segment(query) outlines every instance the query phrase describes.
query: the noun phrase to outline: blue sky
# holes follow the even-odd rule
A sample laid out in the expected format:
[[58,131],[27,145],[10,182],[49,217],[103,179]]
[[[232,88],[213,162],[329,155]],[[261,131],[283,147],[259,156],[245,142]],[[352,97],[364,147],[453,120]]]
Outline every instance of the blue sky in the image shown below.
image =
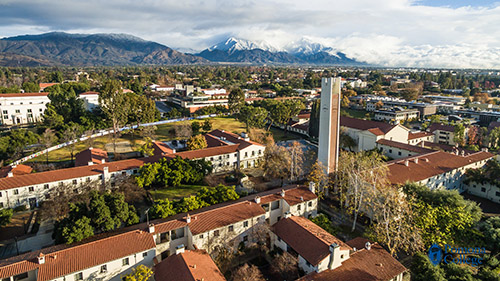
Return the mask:
[[463,0],[420,0],[416,2],[420,5],[428,6],[441,7],[445,6],[455,8],[470,6],[475,7],[489,7],[493,5],[499,1],[483,0],[475,0],[471,1]]
[[353,58],[371,63],[389,66],[398,66],[500,68],[500,2],[481,0],[472,1],[456,0],[282,0],[108,0],[67,0],[63,1],[43,0],[0,0],[0,38],[24,34],[37,34],[53,31],[62,31],[76,33],[126,33],[182,50],[200,51],[231,36],[249,40],[267,42],[278,49],[293,46],[304,39],[322,44],[344,53]]

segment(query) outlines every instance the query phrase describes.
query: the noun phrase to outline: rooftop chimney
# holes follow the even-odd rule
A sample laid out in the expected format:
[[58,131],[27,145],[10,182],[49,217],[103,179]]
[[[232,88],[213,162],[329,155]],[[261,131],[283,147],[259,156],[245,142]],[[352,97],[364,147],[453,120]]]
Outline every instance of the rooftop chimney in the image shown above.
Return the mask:
[[90,166],[94,164],[93,161],[88,161],[88,166]]
[[415,164],[418,164],[418,160],[420,159],[416,158],[414,160]]
[[180,254],[185,252],[185,249],[184,244],[181,244],[177,246],[175,252],[176,255]]
[[301,201],[304,201],[304,199],[302,195],[300,198]]
[[13,172],[11,171],[9,171],[7,175],[7,177],[13,177]]
[[461,155],[462,157],[465,156],[465,151],[463,150],[461,150]]
[[262,199],[258,196],[257,195],[254,199],[255,203],[260,204],[261,200]]
[[286,219],[291,217],[292,216],[290,212],[285,212],[284,217]]
[[368,250],[372,249],[371,248],[371,243],[370,242],[366,242],[365,244],[365,248]]
[[340,251],[340,247],[338,244],[334,243],[333,243],[329,246],[330,256],[330,261],[329,259],[328,269],[333,269],[339,266],[340,264],[340,260],[335,261],[337,260],[335,260],[336,255],[338,259],[340,258],[338,252],[339,249]]
[[409,165],[409,161],[407,160],[405,160],[404,165],[408,167]]
[[149,224],[149,225],[148,229],[149,233],[154,233],[155,232],[155,228],[154,224]]
[[101,163],[104,164],[105,163],[105,159],[103,159],[105,158],[101,159]]
[[37,258],[38,260],[38,264],[44,264],[45,262],[45,255],[42,253],[40,253]]
[[192,222],[191,221],[191,217],[188,213],[186,219],[187,224],[188,223]]
[[281,197],[285,197],[285,192],[283,188],[280,193]]
[[89,150],[93,150],[93,147],[89,147]]
[[316,184],[314,182],[310,181],[309,184],[309,191],[312,191],[310,192],[315,193],[315,186]]

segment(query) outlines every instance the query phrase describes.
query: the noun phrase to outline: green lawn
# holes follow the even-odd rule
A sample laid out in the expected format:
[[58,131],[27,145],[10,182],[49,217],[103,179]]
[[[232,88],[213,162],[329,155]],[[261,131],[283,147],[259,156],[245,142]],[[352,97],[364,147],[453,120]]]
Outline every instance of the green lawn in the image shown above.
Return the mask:
[[370,112],[363,110],[358,110],[346,108],[342,108],[341,111],[341,115],[356,118],[362,119],[366,118],[366,114]]
[[154,200],[164,199],[175,200],[181,199],[185,197],[190,197],[188,196],[194,195],[204,186],[198,185],[182,185],[178,187],[169,187],[162,189],[155,190],[151,190],[149,191],[151,194]]

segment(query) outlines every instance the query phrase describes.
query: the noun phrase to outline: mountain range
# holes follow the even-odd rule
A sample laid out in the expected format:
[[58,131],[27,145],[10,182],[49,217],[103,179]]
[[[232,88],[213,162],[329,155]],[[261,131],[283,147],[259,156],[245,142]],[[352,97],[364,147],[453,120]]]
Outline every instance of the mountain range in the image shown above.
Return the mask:
[[233,37],[195,54],[183,53],[161,44],[125,34],[72,34],[60,32],[52,32],[38,35],[24,35],[0,39],[0,66],[103,66],[126,65],[156,65],[189,64],[238,63],[255,64],[311,64],[334,65],[364,65],[362,63],[330,48],[304,39],[298,42],[291,43],[284,48],[277,48],[264,42],[254,42]]

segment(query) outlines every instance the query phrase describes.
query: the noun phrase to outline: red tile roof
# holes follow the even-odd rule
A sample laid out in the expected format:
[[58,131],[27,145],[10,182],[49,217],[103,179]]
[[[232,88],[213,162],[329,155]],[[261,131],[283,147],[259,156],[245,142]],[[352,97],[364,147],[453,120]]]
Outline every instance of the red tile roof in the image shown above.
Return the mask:
[[0,178],[5,177],[7,177],[9,172],[13,172],[13,176],[17,176],[22,175],[29,174],[33,171],[32,167],[26,165],[20,164],[16,166],[6,166],[1,168],[0,171]]
[[153,151],[154,155],[158,155],[173,154],[173,149],[169,147],[166,143],[158,141],[154,141],[156,142],[153,142]]
[[226,280],[206,251],[202,250],[188,250],[183,253],[169,256],[154,267],[154,277],[156,281],[196,281],[200,280],[213,281],[224,281]]
[[408,270],[382,247],[376,243],[372,245],[370,250],[363,248],[351,254],[349,259],[343,262],[341,266],[331,270],[326,270],[319,273],[314,272],[299,279],[298,281],[349,281],[353,280],[360,281],[389,281]]
[[0,94],[0,98],[5,98],[22,97],[33,97],[48,96],[49,93],[45,92],[41,92],[43,93],[14,93]]
[[52,86],[60,84],[58,83],[39,83],[39,86],[41,90],[45,89],[46,88]]
[[[488,160],[494,156],[493,154],[486,152],[478,152],[464,157],[446,152],[438,151],[420,155],[391,161],[387,164],[388,170],[388,179],[393,184],[403,184],[408,181],[413,182],[417,182],[437,175],[442,174],[473,163],[484,160]],[[404,165],[407,160],[408,162],[408,166]],[[418,163],[415,163],[415,159],[418,159]]]
[[[60,245],[44,249],[8,259],[0,261],[0,278],[2,278],[18,274],[38,268],[37,281],[51,280],[71,273],[76,272],[127,256],[152,249],[156,246],[152,235],[144,231],[136,230],[127,232],[86,243],[71,246],[65,245]],[[37,257],[41,252],[45,255],[45,264],[38,264]]]
[[432,136],[434,135],[428,132],[417,132],[415,133],[409,132],[408,136],[408,140],[411,140],[425,137]]
[[209,133],[211,135],[220,138],[220,137],[224,137],[227,141],[234,143],[240,144],[240,149],[243,149],[251,145],[256,145],[264,147],[264,145],[258,143],[250,140],[246,140],[240,136],[236,134],[229,132],[217,129]]
[[216,147],[211,147],[203,149],[190,151],[186,151],[173,154],[169,155],[169,157],[173,157],[180,156],[181,158],[190,159],[196,159],[208,157],[237,152],[239,149],[239,145],[237,144],[233,144],[235,145],[227,145]]
[[75,157],[75,166],[87,166],[89,162],[91,162],[95,164],[102,164],[103,159],[106,163],[108,160],[108,155],[106,151],[101,149],[95,148],[89,148],[78,153]]
[[440,124],[438,123],[434,123],[433,125],[432,123],[428,129],[431,132],[433,132],[437,130],[444,131],[453,132],[455,131],[455,127],[451,125]]
[[377,135],[384,134],[388,133],[391,130],[396,126],[386,123],[382,122],[374,121],[359,119],[343,116],[341,116],[340,121],[341,126],[361,130],[367,130],[374,129],[376,130],[371,130],[371,132]]
[[324,230],[310,220],[303,217],[291,216],[290,218],[282,219],[274,225],[272,227],[272,231],[296,252],[310,263],[315,266],[330,255],[329,246],[334,243],[340,246],[342,250],[352,250],[352,248],[339,239]]
[[104,167],[108,167],[109,172],[115,172],[130,169],[138,168],[145,164],[158,160],[158,157],[146,157],[148,158],[134,159],[130,159],[124,160],[89,166],[83,166],[49,171],[22,175],[12,177],[0,178],[0,190],[4,190],[19,187],[41,184],[83,177],[102,174]]
[[419,146],[412,145],[405,143],[398,142],[384,139],[377,140],[377,144],[388,146],[413,152],[420,153],[418,154],[425,153],[429,153],[434,151],[434,150]]

